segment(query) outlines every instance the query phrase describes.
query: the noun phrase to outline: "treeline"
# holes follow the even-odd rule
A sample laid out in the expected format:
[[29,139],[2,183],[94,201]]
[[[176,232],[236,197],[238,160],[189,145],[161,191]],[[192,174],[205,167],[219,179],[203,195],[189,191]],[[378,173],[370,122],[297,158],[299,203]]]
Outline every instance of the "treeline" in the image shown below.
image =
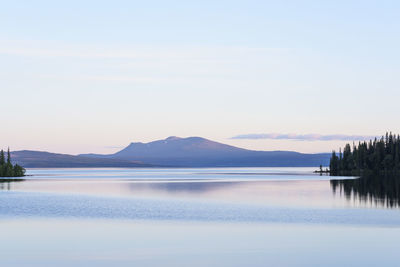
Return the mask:
[[333,150],[330,162],[330,175],[335,176],[342,175],[344,176],[369,174],[373,173],[378,174],[400,174],[400,135],[395,136],[391,133],[386,133],[386,135],[381,137],[379,140],[376,138],[367,142],[359,142],[357,146],[353,143],[352,148],[349,143],[344,147],[343,152],[340,150],[338,155]]
[[17,164],[13,165],[11,162],[11,158],[9,148],[7,154],[7,158],[6,160],[4,152],[5,151],[1,150],[0,155],[0,177],[20,177],[25,175],[25,169],[19,165]]

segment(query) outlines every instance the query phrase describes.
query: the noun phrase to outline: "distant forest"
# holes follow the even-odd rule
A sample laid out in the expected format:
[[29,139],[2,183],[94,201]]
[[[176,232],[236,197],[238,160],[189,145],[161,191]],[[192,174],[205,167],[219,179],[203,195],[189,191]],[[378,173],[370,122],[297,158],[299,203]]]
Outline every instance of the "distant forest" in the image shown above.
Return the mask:
[[376,138],[367,142],[359,142],[357,146],[353,143],[352,148],[349,143],[344,147],[343,152],[340,150],[338,156],[334,150],[330,160],[330,175],[335,176],[348,176],[355,175],[357,176],[371,174],[400,174],[400,135],[395,136],[391,133],[386,133],[386,135],[381,137],[379,140]]
[[0,177],[21,177],[25,175],[25,169],[19,165],[17,164],[13,165],[11,162],[11,158],[9,149],[8,148],[7,157],[7,161],[3,150],[1,150],[0,155]]

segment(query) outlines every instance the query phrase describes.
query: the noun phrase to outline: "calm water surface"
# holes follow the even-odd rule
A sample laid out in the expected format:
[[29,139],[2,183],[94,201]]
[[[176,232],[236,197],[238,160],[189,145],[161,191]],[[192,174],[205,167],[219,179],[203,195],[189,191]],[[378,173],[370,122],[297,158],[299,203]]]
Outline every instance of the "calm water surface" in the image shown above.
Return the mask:
[[256,266],[336,266],[340,264],[346,266],[396,266],[397,256],[396,242],[400,237],[400,214],[396,205],[387,205],[388,201],[380,192],[379,199],[359,193],[366,191],[364,187],[353,191],[353,187],[360,184],[353,179],[344,181],[330,181],[331,177],[315,175],[310,168],[214,168],[210,169],[29,169],[27,178],[22,181],[0,183],[0,224],[3,230],[1,236],[0,253],[4,266],[133,266]]

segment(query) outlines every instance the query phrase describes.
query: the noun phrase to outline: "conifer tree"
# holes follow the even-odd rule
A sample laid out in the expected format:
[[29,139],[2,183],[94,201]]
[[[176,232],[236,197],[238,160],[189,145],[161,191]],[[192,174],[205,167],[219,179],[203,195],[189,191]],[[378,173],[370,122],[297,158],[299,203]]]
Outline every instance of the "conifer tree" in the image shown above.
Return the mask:
[[5,157],[4,152],[5,151],[1,150],[0,155],[0,165],[4,165],[5,163]]
[[330,163],[330,175],[360,175],[366,173],[383,173],[388,174],[393,173],[400,174],[400,136],[388,132],[379,139],[376,138],[368,142],[359,142],[357,147],[354,143],[352,147],[347,143],[342,152],[341,148],[339,151],[339,158],[333,150]]
[[7,161],[5,158],[4,152],[2,149],[0,152],[0,177],[20,177],[25,175],[25,169],[19,165],[17,164],[13,165],[11,159],[10,150],[8,147],[7,156]]
[[10,150],[8,147],[7,156],[7,164],[11,164],[11,158],[10,154]]

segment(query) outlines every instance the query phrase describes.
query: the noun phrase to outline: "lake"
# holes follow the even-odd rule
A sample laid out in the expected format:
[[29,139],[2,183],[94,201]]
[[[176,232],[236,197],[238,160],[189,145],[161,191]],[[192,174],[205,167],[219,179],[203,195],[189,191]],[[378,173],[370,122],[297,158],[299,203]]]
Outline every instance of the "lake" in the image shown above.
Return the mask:
[[1,233],[0,252],[2,265],[9,266],[213,266],[379,266],[397,266],[397,241],[400,237],[400,215],[398,207],[398,186],[385,182],[363,182],[353,178],[321,176],[313,173],[314,168],[213,168],[191,169],[133,169],[108,168],[104,169],[27,169],[28,176],[21,181],[5,182],[0,183],[0,217]]

